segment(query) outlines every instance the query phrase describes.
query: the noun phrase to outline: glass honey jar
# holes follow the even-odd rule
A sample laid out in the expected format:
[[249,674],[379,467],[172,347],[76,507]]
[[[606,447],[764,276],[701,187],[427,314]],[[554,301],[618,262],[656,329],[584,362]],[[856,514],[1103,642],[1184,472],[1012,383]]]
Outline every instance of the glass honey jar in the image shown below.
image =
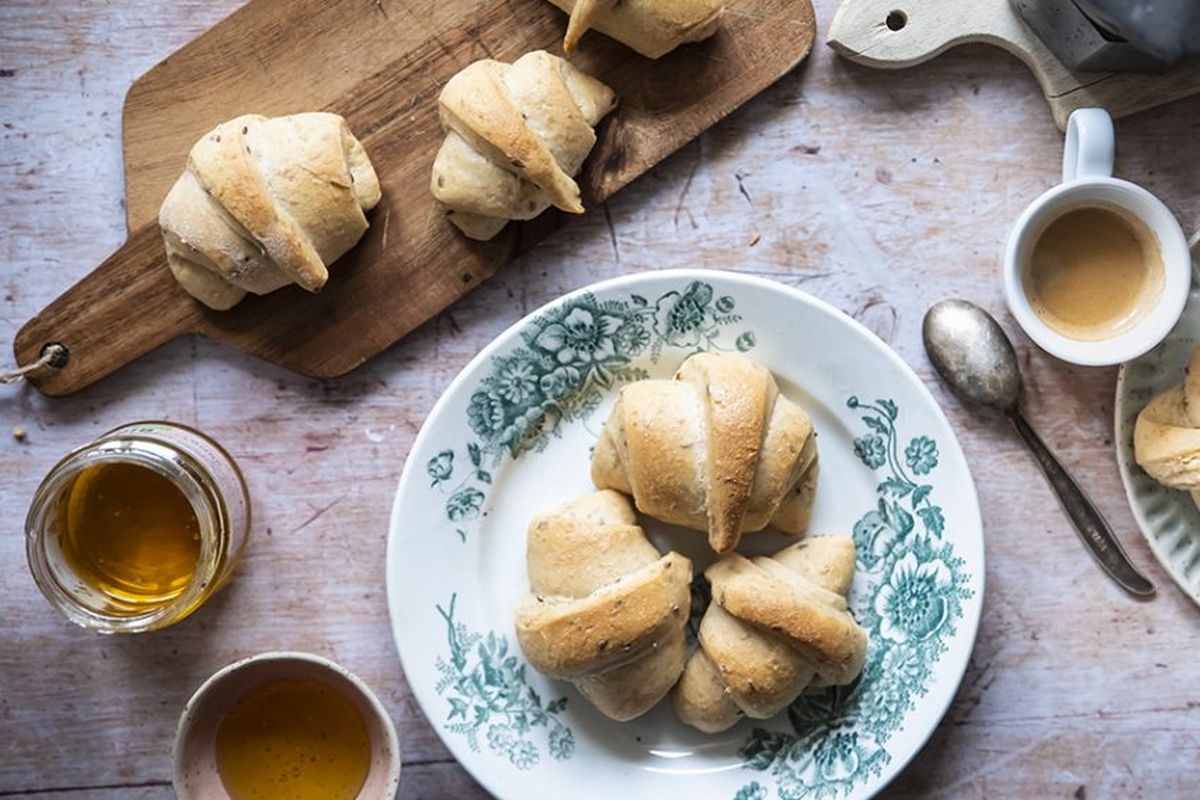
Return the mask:
[[136,633],[159,629],[184,619],[214,594],[232,575],[247,540],[251,507],[245,483],[234,460],[219,444],[196,430],[173,422],[136,422],[116,428],[68,454],[52,468],[36,492],[26,520],[27,557],[34,580],[47,599],[74,623],[102,633]]

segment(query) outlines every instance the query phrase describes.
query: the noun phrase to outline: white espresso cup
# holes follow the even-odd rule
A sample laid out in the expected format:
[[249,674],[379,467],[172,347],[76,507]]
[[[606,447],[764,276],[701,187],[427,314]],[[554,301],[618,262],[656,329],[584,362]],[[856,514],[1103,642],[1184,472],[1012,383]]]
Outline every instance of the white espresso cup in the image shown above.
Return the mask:
[[[1074,111],[1069,118],[1064,151],[1062,182],[1039,196],[1022,212],[1008,238],[1003,261],[1003,288],[1006,301],[1019,326],[1045,351],[1065,361],[1086,366],[1114,365],[1136,358],[1160,343],[1177,323],[1187,301],[1191,280],[1191,261],[1186,239],[1178,222],[1166,206],[1146,189],[1127,181],[1112,177],[1115,142],[1111,116],[1101,108],[1087,108]],[[1040,236],[1056,220],[1069,212],[1086,208],[1106,208],[1139,222],[1156,240],[1163,267],[1161,287],[1156,300],[1147,299],[1148,310],[1133,324],[1105,338],[1090,339],[1073,338],[1051,327],[1037,314],[1031,301],[1027,269]]]

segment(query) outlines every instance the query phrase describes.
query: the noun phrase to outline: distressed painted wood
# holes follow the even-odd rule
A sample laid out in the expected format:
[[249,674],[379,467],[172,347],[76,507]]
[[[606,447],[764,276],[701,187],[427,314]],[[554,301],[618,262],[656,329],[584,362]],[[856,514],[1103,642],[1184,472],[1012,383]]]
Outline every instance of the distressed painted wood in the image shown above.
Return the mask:
[[[171,736],[182,704],[203,678],[232,659],[267,649],[296,648],[332,655],[375,687],[399,725],[406,763],[401,798],[481,798],[486,796],[450,759],[412,699],[391,643],[383,587],[384,541],[391,494],[417,430],[444,387],[478,350],[522,314],[577,286],[620,273],[684,265],[728,268],[769,276],[814,293],[866,323],[923,376],[956,427],[978,483],[987,535],[987,598],[973,662],[944,724],[887,798],[1174,798],[1194,795],[1194,756],[1200,748],[1196,655],[1200,650],[1200,614],[1157,565],[1125,506],[1111,446],[1113,371],[1066,367],[1035,350],[1002,311],[998,258],[1008,227],[1025,203],[1058,180],[1061,142],[1035,81],[1019,63],[993,48],[967,46],[911,71],[881,72],[846,62],[823,46],[799,69],[587,216],[561,230],[403,341],[342,380],[312,381],[195,336],[177,340],[75,397],[47,399],[29,387],[0,387],[0,566],[0,796],[60,800],[167,800]],[[134,78],[234,9],[237,0],[136,0],[53,4],[11,0],[0,7],[0,338],[10,342],[18,326],[125,240],[119,115],[124,95]],[[43,601],[25,570],[20,523],[37,482],[64,451],[125,421],[160,416],[199,426],[229,446],[245,470],[255,505],[255,523],[246,561],[231,585],[198,614],[173,630],[133,639],[100,638],[72,628]],[[1006,422],[972,414],[937,383],[920,347],[920,319],[927,305],[947,295],[968,296],[1001,316],[1026,366],[1026,409],[1039,430],[1101,507],[1134,560],[1161,588],[1150,603],[1132,602],[1096,570]],[[1200,173],[1194,159],[1200,132],[1200,97],[1119,120],[1117,172],[1159,194],[1190,231],[1200,227]],[[835,4],[817,2],[819,30],[827,31]],[[23,444],[9,435],[16,424],[29,432]]]
[[977,42],[997,46],[1019,58],[1031,70],[1038,81],[1057,125],[1064,131],[1069,114],[1077,108],[1099,106],[1107,108],[1114,117],[1122,117],[1200,92],[1200,63],[1185,64],[1161,74],[1075,71],[1066,66],[1020,18],[1008,0],[977,0],[966,4],[953,0],[843,0],[831,24],[827,41],[840,55],[862,64],[883,69],[901,69],[922,63],[955,46]]
[[[49,341],[63,344],[71,355],[64,368],[37,374],[32,382],[51,396],[74,392],[182,333],[196,333],[309,376],[330,377],[347,373],[449,305],[562,224],[567,216],[555,210],[527,223],[511,224],[489,242],[470,241],[448,223],[428,190],[431,165],[443,138],[436,102],[442,85],[468,63],[487,56],[508,62],[533,49],[559,50],[566,17],[543,0],[327,2],[323,0],[254,0],[137,79],[125,98],[123,125],[130,239],[94,272],[37,315],[16,337],[15,352],[23,364],[34,360]],[[333,267],[330,280],[318,295],[294,287],[245,300],[226,312],[209,311],[174,284],[156,228],[158,207],[185,165],[192,143],[219,122],[247,111],[276,115],[318,109],[341,113],[373,159],[384,196],[363,239]],[[578,179],[585,206],[596,206],[797,65],[809,52],[815,35],[811,0],[756,0],[730,17],[713,38],[649,62],[604,36],[589,37],[574,62],[612,86],[621,101],[598,129],[599,139]]]

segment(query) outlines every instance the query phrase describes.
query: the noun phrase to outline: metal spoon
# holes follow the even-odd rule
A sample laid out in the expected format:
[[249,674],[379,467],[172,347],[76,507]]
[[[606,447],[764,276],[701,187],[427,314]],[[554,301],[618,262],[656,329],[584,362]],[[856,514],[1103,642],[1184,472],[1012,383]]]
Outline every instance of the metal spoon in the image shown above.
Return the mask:
[[937,303],[926,314],[923,327],[924,344],[933,366],[954,391],[966,400],[1000,411],[1010,419],[1026,443],[1075,528],[1102,568],[1127,592],[1142,597],[1153,595],[1154,585],[1132,565],[1103,517],[1044,444],[1019,411],[1019,399],[1021,381],[1017,359],[1011,343],[995,319],[983,309],[967,301],[951,299]]

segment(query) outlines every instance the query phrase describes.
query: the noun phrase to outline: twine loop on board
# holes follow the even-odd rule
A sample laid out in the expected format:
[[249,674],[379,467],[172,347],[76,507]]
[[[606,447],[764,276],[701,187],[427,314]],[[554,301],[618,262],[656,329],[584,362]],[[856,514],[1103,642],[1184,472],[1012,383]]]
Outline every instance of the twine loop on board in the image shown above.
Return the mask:
[[65,366],[69,358],[69,351],[62,343],[52,342],[43,347],[39,359],[27,365],[19,366],[13,370],[0,372],[0,384],[12,384],[24,379],[27,375],[43,369],[59,369]]

